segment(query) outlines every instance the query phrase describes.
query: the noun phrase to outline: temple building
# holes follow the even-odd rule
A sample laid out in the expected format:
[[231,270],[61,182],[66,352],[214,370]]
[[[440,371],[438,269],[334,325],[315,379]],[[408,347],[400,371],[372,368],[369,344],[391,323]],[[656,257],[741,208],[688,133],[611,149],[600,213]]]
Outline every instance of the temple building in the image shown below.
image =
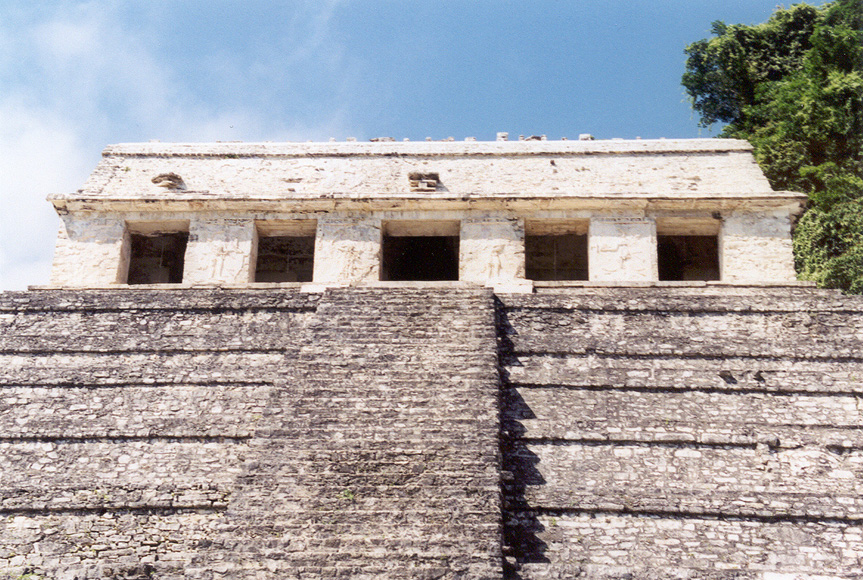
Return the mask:
[[790,228],[806,197],[801,194],[772,191],[744,141],[708,139],[701,140],[450,142],[130,144],[107,147],[100,163],[81,191],[49,198],[62,218],[51,282],[53,287],[97,287],[125,284],[239,285],[273,283],[298,283],[317,288],[395,281],[467,281],[510,291],[531,292],[535,286],[556,282],[616,282],[699,281],[733,284],[794,281]]
[[112,145],[80,191],[48,197],[61,218],[50,285],[0,294],[0,580],[860,580],[863,564],[863,300],[795,280],[790,232],[807,199],[800,193],[772,191],[746,142],[731,140],[509,140],[501,133],[497,141],[141,144]]

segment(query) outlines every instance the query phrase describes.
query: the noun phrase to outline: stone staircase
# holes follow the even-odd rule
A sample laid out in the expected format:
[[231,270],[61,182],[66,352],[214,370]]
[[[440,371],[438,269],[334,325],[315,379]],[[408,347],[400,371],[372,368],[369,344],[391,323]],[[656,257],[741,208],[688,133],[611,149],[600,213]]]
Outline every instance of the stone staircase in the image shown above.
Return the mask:
[[658,288],[575,288],[548,294],[500,296],[498,315],[504,395],[502,426],[506,575],[507,579],[612,578],[861,578],[863,565],[863,303],[859,298],[805,288],[759,289],[662,287]]
[[241,526],[217,540],[237,578],[250,577],[264,565],[274,578],[498,578],[500,568],[497,385],[493,304],[490,292],[476,288],[468,291],[342,290],[328,292],[321,303],[274,406],[285,410],[260,427],[252,461],[241,479],[228,515]]

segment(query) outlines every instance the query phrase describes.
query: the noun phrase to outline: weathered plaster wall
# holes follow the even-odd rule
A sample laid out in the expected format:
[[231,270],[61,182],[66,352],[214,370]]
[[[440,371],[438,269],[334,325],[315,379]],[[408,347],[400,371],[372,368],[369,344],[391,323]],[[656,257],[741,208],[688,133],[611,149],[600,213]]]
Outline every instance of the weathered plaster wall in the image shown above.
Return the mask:
[[[294,143],[204,143],[198,144],[144,143],[107,146],[102,162],[78,195],[89,198],[102,197],[197,198],[205,191],[207,196],[228,199],[301,199],[331,194],[345,194],[373,198],[410,193],[408,175],[412,172],[437,172],[441,180],[437,191],[424,194],[423,198],[452,198],[469,194],[554,197],[584,197],[626,193],[680,196],[736,194],[771,194],[771,188],[752,157],[750,145],[740,140],[683,140],[502,142]],[[160,173],[174,172],[183,178],[186,190],[172,190],[156,186],[150,180]]]
[[251,282],[254,278],[254,260],[253,243],[256,235],[254,219],[245,218],[212,218],[200,216],[190,222],[189,241],[186,253],[183,282],[191,284],[202,283],[227,283],[234,284]]
[[653,219],[637,216],[591,217],[588,241],[588,266],[590,281],[626,281],[633,282],[658,280],[656,241],[656,225]]
[[108,285],[125,281],[128,255],[124,261],[125,223],[118,215],[91,215],[62,215],[56,243],[50,284],[58,286]]
[[736,212],[724,217],[719,239],[720,259],[724,282],[785,282],[795,280],[790,215],[772,213]]
[[488,215],[472,217],[465,216],[461,222],[459,262],[460,266],[459,279],[482,284],[491,284],[524,280],[524,220],[504,215]]
[[314,282],[322,284],[347,285],[365,281],[378,281],[380,276],[381,218],[364,215],[335,214],[322,216],[318,219],[314,264]]

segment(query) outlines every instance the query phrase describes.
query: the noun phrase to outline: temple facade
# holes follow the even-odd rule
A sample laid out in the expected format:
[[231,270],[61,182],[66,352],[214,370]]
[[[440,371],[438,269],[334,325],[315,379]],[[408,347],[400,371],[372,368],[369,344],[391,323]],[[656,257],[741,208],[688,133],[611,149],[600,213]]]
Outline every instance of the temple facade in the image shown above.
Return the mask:
[[307,289],[407,281],[466,281],[510,292],[531,292],[536,286],[573,283],[713,282],[723,284],[784,283],[795,280],[790,229],[806,198],[802,194],[773,191],[755,162],[749,145],[741,140],[695,140],[576,141],[247,143],[170,144],[148,143],[107,146],[101,161],[81,191],[49,197],[62,219],[51,280],[52,287],[95,287],[142,284],[224,285],[301,284]]

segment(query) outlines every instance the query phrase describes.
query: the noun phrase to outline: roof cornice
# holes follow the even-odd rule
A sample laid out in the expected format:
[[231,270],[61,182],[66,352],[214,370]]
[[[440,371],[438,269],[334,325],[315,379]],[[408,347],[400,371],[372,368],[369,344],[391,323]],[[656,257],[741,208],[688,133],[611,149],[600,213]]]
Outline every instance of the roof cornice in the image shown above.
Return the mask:
[[752,151],[752,146],[747,141],[731,139],[658,139],[654,140],[550,141],[456,141],[309,142],[305,143],[279,142],[248,143],[244,142],[188,143],[165,143],[157,142],[116,144],[107,146],[102,153],[103,157],[124,156],[183,157],[218,157],[229,158],[252,157],[326,157],[399,156],[513,156],[631,154],[690,154]]

